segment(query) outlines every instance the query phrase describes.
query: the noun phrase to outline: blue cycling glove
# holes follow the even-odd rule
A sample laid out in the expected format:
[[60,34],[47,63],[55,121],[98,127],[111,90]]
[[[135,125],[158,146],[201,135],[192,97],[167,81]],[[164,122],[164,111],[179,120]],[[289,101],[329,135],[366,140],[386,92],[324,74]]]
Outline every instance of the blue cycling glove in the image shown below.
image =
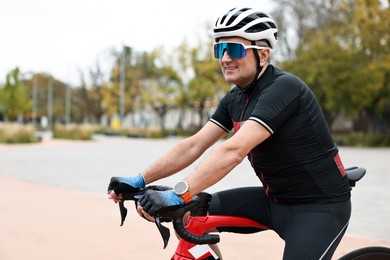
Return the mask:
[[176,193],[172,190],[165,191],[147,190],[144,194],[140,199],[139,202],[145,212],[152,216],[154,216],[156,212],[157,212],[163,209],[167,209],[173,207],[183,206],[185,204],[184,203]]
[[108,191],[113,190],[114,190],[115,194],[130,193],[136,192],[140,189],[145,187],[145,181],[141,173],[140,172],[137,176],[131,177],[112,177],[108,186]]

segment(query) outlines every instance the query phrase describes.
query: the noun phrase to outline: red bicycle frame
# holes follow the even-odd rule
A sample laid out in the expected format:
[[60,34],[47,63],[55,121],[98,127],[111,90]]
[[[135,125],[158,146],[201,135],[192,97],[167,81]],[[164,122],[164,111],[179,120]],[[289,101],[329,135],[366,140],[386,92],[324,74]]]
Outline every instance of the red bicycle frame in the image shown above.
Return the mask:
[[[268,229],[268,227],[260,223],[250,219],[240,217],[228,216],[209,215],[205,216],[191,216],[189,217],[187,225],[185,226],[186,230],[195,235],[199,236],[204,235],[207,231],[215,229],[217,227],[252,227],[262,229]],[[186,260],[219,259],[217,255],[208,244],[201,245],[192,243],[180,238],[180,240],[175,253],[170,260]]]

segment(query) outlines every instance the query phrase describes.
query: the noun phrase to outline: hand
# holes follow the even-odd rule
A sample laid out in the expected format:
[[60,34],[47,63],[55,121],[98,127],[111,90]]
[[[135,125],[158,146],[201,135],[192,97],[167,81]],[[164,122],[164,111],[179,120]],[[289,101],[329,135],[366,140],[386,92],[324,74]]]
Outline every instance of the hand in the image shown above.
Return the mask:
[[161,209],[165,209],[169,207],[182,206],[185,204],[175,192],[171,190],[165,191],[161,191],[149,190],[144,193],[144,194],[139,201],[141,207],[144,212],[151,216],[154,216],[156,212],[160,211]]
[[108,193],[112,199],[116,202],[120,201],[122,198],[121,194],[126,193],[132,193],[136,192],[140,189],[145,187],[145,182],[143,177],[142,174],[138,174],[137,176],[133,177],[112,177],[108,186]]
[[139,215],[139,216],[151,222],[155,222],[155,218],[144,211],[142,206],[140,205],[139,201],[137,201],[136,206],[137,211]]

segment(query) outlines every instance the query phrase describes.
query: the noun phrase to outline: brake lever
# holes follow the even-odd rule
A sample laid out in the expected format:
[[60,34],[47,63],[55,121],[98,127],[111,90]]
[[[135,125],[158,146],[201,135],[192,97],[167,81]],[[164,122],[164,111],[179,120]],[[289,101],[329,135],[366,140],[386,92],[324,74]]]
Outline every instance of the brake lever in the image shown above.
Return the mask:
[[199,198],[194,196],[194,200],[188,204],[185,205],[181,207],[176,206],[168,208],[166,208],[159,212],[154,216],[155,220],[155,223],[161,235],[164,244],[163,248],[164,250],[167,246],[169,241],[170,235],[170,230],[161,224],[161,222],[172,222],[179,221],[181,222],[183,217],[185,213],[196,207],[199,203]]
[[[173,220],[170,218],[156,216],[155,219],[155,223],[160,233],[164,243],[163,248],[164,250],[167,246],[170,238],[170,231],[168,227],[163,226],[161,222],[170,222]],[[123,224],[126,218],[128,209],[124,206],[124,201],[120,201],[122,202],[119,202],[119,206],[121,218],[121,222],[120,226],[123,226]],[[137,203],[136,200],[135,203]]]
[[128,211],[126,207],[124,205],[124,201],[121,201],[117,204],[119,204],[119,208],[120,212],[121,220],[120,226],[123,226],[125,220],[127,215],[127,211]]
[[155,219],[155,223],[162,237],[164,245],[163,244],[163,248],[164,250],[167,246],[170,238],[170,232],[169,228],[166,227],[161,224],[161,219],[160,217],[156,217]]
[[[121,217],[121,221],[120,226],[123,226],[125,219],[126,219],[128,210],[127,209],[124,205],[124,201],[129,200],[133,200],[135,203],[136,208],[137,206],[137,202],[145,191],[149,189],[159,190],[161,191],[166,190],[170,190],[171,188],[170,187],[162,186],[151,186],[153,185],[149,186],[144,189],[142,189],[135,193],[123,193],[122,195],[122,199],[118,204],[120,212]],[[162,237],[164,245],[163,247],[164,249],[167,247],[169,239],[170,239],[170,230],[166,227],[161,224],[163,222],[172,222],[172,218],[169,216],[166,217],[158,215],[156,216],[155,217],[155,223]]]
[[136,205],[138,200],[138,196],[143,192],[141,191],[135,194],[124,193],[122,196],[122,202],[121,200],[118,204],[120,212],[121,220],[120,226],[123,226],[125,219],[126,219],[128,210],[127,209],[124,205],[124,201],[129,200],[134,200]]

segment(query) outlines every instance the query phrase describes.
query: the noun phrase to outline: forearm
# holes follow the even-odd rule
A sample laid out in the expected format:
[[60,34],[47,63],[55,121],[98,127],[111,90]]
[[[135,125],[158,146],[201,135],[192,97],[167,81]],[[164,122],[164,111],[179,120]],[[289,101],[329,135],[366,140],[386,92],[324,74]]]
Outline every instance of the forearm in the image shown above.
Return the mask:
[[186,181],[189,185],[190,192],[193,196],[213,185],[219,181],[223,178],[230,172],[239,164],[240,164],[245,157],[245,154],[241,154],[238,150],[231,149],[226,145],[221,145],[202,162],[202,163],[194,172],[187,176]]
[[192,163],[199,158],[206,148],[196,146],[196,140],[193,138],[188,138],[181,141],[150,166],[143,171],[142,171],[146,184],[148,184],[152,182],[169,176],[180,171],[188,166]]

